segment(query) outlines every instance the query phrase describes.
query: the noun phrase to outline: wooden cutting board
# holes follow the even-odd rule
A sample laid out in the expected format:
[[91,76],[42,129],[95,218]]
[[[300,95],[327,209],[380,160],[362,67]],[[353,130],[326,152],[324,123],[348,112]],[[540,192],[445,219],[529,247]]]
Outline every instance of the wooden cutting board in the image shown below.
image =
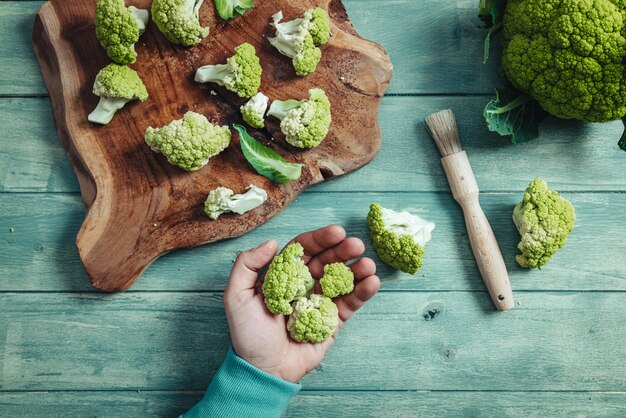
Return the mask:
[[[50,96],[58,133],[77,174],[87,214],[77,238],[77,247],[90,279],[95,287],[107,292],[127,290],[156,257],[175,249],[195,246],[241,235],[264,223],[280,212],[310,185],[351,172],[365,165],[375,157],[381,144],[381,134],[377,116],[378,107],[390,80],[393,66],[382,46],[362,39],[352,26],[340,0],[256,0],[257,6],[242,17],[226,22],[219,19],[211,0],[205,0],[200,17],[202,24],[211,28],[211,33],[198,47],[182,48],[169,43],[151,22],[137,45],[138,61],[132,66],[141,76],[151,96],[145,103],[133,102],[117,113],[110,125],[98,126],[89,123],[86,118],[100,99],[91,93],[96,73],[110,61],[99,46],[94,29],[95,0],[50,0],[39,10],[34,27],[33,43]],[[308,88],[323,87],[331,100],[333,121],[329,135],[319,147],[306,151],[298,150],[286,144],[275,119],[270,119],[265,130],[251,132],[254,136],[280,153],[289,161],[305,164],[301,179],[285,186],[276,184],[258,175],[243,157],[236,133],[229,148],[196,173],[189,173],[168,164],[162,156],[152,152],[143,141],[147,126],[161,127],[192,109],[219,124],[242,123],[238,108],[246,101],[215,85],[201,85],[193,81],[195,70],[202,65],[222,63],[233,53],[234,48],[245,41],[255,46],[264,70],[261,90],[272,99],[306,98]],[[315,73],[305,78],[295,76],[290,59],[279,54],[265,39],[274,33],[269,26],[271,16],[281,9],[288,20],[301,16],[306,9],[316,6],[326,7],[331,18],[333,37],[323,48],[323,58]],[[219,186],[229,187],[240,194],[251,183],[268,191],[268,201],[261,207],[242,216],[226,215],[213,222],[203,214],[203,203],[209,191]],[[149,9],[149,0],[131,1],[136,7]]]

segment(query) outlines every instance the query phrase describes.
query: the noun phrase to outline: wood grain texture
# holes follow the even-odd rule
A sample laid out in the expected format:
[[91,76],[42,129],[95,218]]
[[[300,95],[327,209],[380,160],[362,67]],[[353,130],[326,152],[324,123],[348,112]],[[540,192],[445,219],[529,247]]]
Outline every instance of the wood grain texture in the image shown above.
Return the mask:
[[[95,36],[94,24],[95,2],[91,0],[53,1],[44,4],[37,15],[33,35],[33,43],[50,95],[58,133],[75,169],[87,209],[86,217],[77,238],[78,250],[92,284],[97,288],[109,292],[126,290],[157,257],[175,249],[195,246],[243,235],[281,212],[308,186],[355,170],[371,161],[380,149],[381,137],[377,116],[378,106],[390,80],[392,67],[384,48],[357,36],[340,1],[303,2],[294,0],[261,3],[243,17],[228,23],[219,22],[211,2],[201,9],[201,21],[212,28],[211,36],[194,48],[183,49],[168,43],[152,22],[141,39],[135,68],[142,77],[151,96],[145,104],[129,104],[108,126],[98,127],[87,123],[87,113],[96,105],[98,98],[91,93],[94,76],[108,61]],[[172,165],[144,145],[143,134],[148,126],[163,126],[191,110],[207,115],[218,124],[240,123],[239,107],[246,101],[215,86],[201,86],[192,80],[196,69],[202,65],[224,62],[243,41],[254,45],[264,68],[262,90],[273,99],[301,98],[312,87],[323,87],[331,100],[333,120],[329,134],[321,145],[311,150],[297,150],[286,144],[275,119],[256,137],[280,150],[290,161],[304,164],[302,178],[285,186],[278,185],[259,175],[248,165],[235,138],[227,150],[211,160],[206,167],[190,174]],[[288,19],[299,16],[302,11],[316,5],[328,9],[332,23],[333,38],[324,48],[324,54],[317,71],[307,77],[296,77],[290,61],[276,52],[265,39],[270,33],[268,23],[277,9],[282,9]],[[241,193],[251,183],[268,191],[268,200],[263,206],[242,216],[227,215],[211,222],[202,211],[208,191],[223,185]],[[134,4],[140,8],[150,8],[148,0]],[[211,98],[210,89],[218,90],[220,95]]]
[[[488,299],[469,244],[460,208],[448,193],[353,193],[342,196],[336,193],[305,193],[277,219],[242,237],[213,244],[207,247],[176,251],[155,262],[133,288],[137,290],[182,291],[223,291],[235,255],[267,239],[276,238],[283,244],[304,230],[321,227],[333,223],[343,225],[349,234],[362,238],[367,245],[366,255],[377,259],[379,275],[383,278],[383,290],[460,291],[480,291],[482,297]],[[618,212],[626,206],[626,196],[622,194],[566,194],[577,209],[576,226],[567,243],[542,270],[528,270],[520,268],[515,261],[519,236],[511,218],[514,205],[522,199],[521,193],[483,194],[480,200],[502,249],[514,290],[626,291],[626,269],[623,263],[623,238],[626,234],[626,222],[616,222],[621,216]],[[0,261],[4,274],[0,274],[0,291],[83,291],[91,289],[72,240],[80,226],[84,211],[80,196],[57,194],[0,194]],[[388,268],[373,254],[365,220],[369,205],[374,200],[390,208],[411,210],[437,224],[432,241],[427,244],[423,267],[415,277]],[[336,204],[340,198],[345,204]]]
[[[625,292],[570,293],[516,293],[519,306],[509,312],[496,314],[489,299],[475,293],[458,292],[436,293],[391,292],[379,294],[348,322],[322,363],[301,381],[306,389],[327,390],[533,390],[626,391],[625,345],[615,343],[616,336],[626,334]],[[5,347],[0,365],[0,390],[204,390],[225,355],[229,342],[221,294],[158,293],[96,294],[3,294],[0,306],[0,339]]]
[[[489,99],[483,97],[384,97],[379,113],[383,137],[383,145],[376,159],[354,175],[346,176],[314,186],[314,191],[359,192],[450,191],[439,161],[439,153],[420,121],[428,114],[446,107],[454,108],[462,135],[463,146],[469,154],[472,165],[482,192],[512,191],[521,193],[535,176],[544,178],[558,191],[626,191],[625,153],[618,148],[614,139],[620,136],[623,130],[622,122],[584,125],[580,123],[549,121],[543,126],[543,138],[524,145],[511,145],[487,132],[481,113],[475,109],[481,109]],[[0,133],[0,192],[79,192],[78,183],[55,133],[48,99],[34,98],[0,98],[0,125],[13,127]]]
[[[397,70],[390,85],[389,94],[441,94],[478,93],[491,94],[494,83],[498,84],[497,60],[492,60],[486,65],[482,65],[482,44],[486,31],[480,28],[481,23],[476,16],[476,5],[474,0],[461,0],[443,3],[437,0],[395,0],[391,3],[382,3],[377,0],[344,0],[344,4],[360,34],[369,39],[375,39],[388,50]],[[47,91],[40,77],[40,70],[28,41],[36,11],[44,3],[39,1],[0,1],[0,38],[8,40],[8,44],[0,52],[0,95],[47,95]],[[407,24],[397,24],[405,16],[412,18]],[[14,59],[20,59],[20,67],[12,65]]]
[[[505,418],[536,418],[565,416],[596,417],[601,410],[604,416],[626,416],[626,392],[455,392],[416,392],[412,391],[394,392],[389,391],[381,392],[302,391],[294,398],[284,417],[316,417],[341,418],[347,416],[365,418],[378,418],[388,416],[399,418],[454,418],[496,417]],[[120,417],[135,417],[172,418],[188,410],[202,397],[203,392],[124,391],[108,392],[81,391],[77,392],[36,392],[0,393],[0,416],[23,417],[26,410],[33,416],[61,416],[65,418],[83,418],[89,416],[113,418]]]

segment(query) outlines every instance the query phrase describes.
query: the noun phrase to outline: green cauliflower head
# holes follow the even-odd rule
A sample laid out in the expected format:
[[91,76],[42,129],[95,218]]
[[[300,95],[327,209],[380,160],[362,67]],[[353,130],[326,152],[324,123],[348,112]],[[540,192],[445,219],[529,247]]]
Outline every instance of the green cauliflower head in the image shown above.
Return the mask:
[[319,46],[327,43],[330,36],[330,24],[327,12],[323,9],[318,7],[306,11],[304,17],[281,23],[284,14],[280,11],[272,17],[273,21],[271,24],[276,30],[276,36],[267,40],[282,54],[292,59],[292,63],[298,76],[305,76],[314,72],[321,58],[322,54]]
[[622,118],[626,113],[626,74],[624,66],[626,55],[626,44],[624,18],[626,11],[622,0],[509,0],[505,10],[503,34],[504,49],[502,70],[513,85],[533,97],[549,113],[560,118],[596,122],[602,122]]
[[339,262],[330,264],[324,266],[324,274],[320,281],[323,295],[330,298],[334,298],[351,293],[354,289],[354,274],[351,269],[344,264]]
[[145,140],[147,144],[153,151],[163,154],[170,163],[188,171],[195,171],[205,166],[212,157],[220,153],[227,148],[231,140],[231,132],[228,126],[219,126],[212,123],[203,115],[191,111],[186,113],[182,119],[174,121],[162,128],[149,127],[145,134]]
[[199,44],[209,33],[209,28],[202,27],[199,21],[199,11],[204,0],[153,0],[152,5],[152,18],[161,32],[170,42],[188,47]]
[[149,17],[148,10],[138,9],[133,6],[126,8],[123,0],[98,0],[96,4],[96,16],[95,25],[97,38],[111,60],[119,64],[131,64],[135,62],[137,57],[134,47],[138,41],[141,34],[145,31]]
[[244,121],[253,128],[262,129],[265,125],[265,114],[267,110],[269,102],[269,98],[260,92],[254,96],[245,104],[240,107],[240,110]]
[[332,119],[331,112],[331,105],[324,90],[318,88],[309,89],[309,99],[301,101],[291,100],[283,101],[277,100],[273,101],[268,113],[269,116],[273,116],[281,120],[281,130],[285,136],[286,141],[294,147],[306,149],[316,147],[325,139],[328,134]]
[[125,106],[126,103],[135,100],[145,101],[148,97],[148,93],[144,84],[137,72],[125,65],[109,64],[98,73],[95,80],[93,88],[93,93],[101,98],[96,108],[87,118],[91,122],[105,125],[110,122],[117,111]]
[[555,252],[564,246],[570,233],[573,229],[576,217],[573,205],[555,191],[550,189],[545,181],[541,179],[535,179],[526,190],[522,201],[514,208],[513,220],[521,236],[518,248],[522,253],[516,257],[518,264],[525,268],[540,268],[548,262]]
[[380,259],[391,267],[410,274],[416,274],[423,264],[424,246],[431,238],[431,234],[435,227],[434,223],[425,220],[418,216],[405,212],[397,212],[384,208],[375,202],[371,206],[367,219],[371,238],[376,252]]
[[227,64],[207,65],[199,68],[196,72],[195,77],[195,81],[201,83],[215,83],[219,85],[224,86],[229,90],[244,98],[251,98],[257,93],[261,84],[262,68],[254,46],[248,43],[244,43],[235,48],[235,54],[227,59]]
[[275,314],[281,314],[288,315],[292,313],[292,309],[291,302],[308,294],[314,286],[314,281],[310,273],[308,268],[302,259],[304,252],[302,245],[298,243],[294,243],[287,246],[272,262],[265,276],[262,288],[266,305],[269,311]]
[[307,10],[304,15],[304,19],[307,24],[308,30],[312,37],[314,44],[318,46],[326,44],[330,38],[331,34],[330,29],[330,23],[328,14],[325,9],[319,7]]
[[296,301],[293,308],[293,312],[289,318],[287,324],[288,331],[293,339],[298,342],[315,343],[322,343],[332,336],[339,324],[339,318],[338,309],[335,303],[329,298],[322,295],[314,294],[307,298],[301,298]]

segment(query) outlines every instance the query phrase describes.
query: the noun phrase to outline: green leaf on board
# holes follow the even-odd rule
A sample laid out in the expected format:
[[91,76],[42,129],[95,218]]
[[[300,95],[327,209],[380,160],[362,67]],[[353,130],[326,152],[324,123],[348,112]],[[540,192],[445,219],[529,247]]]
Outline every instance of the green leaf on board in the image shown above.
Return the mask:
[[265,146],[248,134],[246,127],[234,123],[233,127],[240,134],[240,142],[242,151],[245,157],[255,169],[260,174],[275,182],[282,184],[286,184],[293,180],[296,180],[300,178],[303,165],[301,164],[287,163],[283,157],[271,148]]

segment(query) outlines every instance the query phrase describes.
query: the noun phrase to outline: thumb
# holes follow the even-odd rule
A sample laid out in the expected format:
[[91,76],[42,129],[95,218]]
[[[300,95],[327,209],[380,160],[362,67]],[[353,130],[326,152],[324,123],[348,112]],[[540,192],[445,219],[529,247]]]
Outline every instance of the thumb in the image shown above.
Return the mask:
[[245,290],[254,289],[258,278],[258,271],[270,263],[277,251],[278,246],[276,240],[270,240],[253,249],[244,252],[239,254],[236,259],[232,269],[227,287],[225,292],[233,292],[237,293]]

